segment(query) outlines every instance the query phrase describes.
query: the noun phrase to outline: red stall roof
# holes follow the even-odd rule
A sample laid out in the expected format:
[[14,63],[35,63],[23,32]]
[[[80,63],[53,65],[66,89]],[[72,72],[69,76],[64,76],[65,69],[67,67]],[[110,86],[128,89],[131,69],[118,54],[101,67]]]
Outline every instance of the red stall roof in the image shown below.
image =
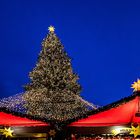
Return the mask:
[[[140,117],[136,117],[135,115],[138,111],[138,107],[140,110],[140,102],[139,104],[140,96],[139,98],[140,93],[138,94],[139,93],[135,94],[134,94],[128,97],[116,102],[104,107],[99,109],[100,110],[95,113],[93,110],[93,114],[89,115],[87,118],[81,119],[77,121],[70,124],[70,126],[81,127],[86,127],[91,126],[89,127],[103,126],[108,126],[121,125],[135,123],[140,123]],[[114,106],[116,107],[113,107]]]
[[2,112],[0,112],[0,126],[48,126],[48,124],[41,121],[36,121],[32,120],[22,117],[14,116],[14,115]]

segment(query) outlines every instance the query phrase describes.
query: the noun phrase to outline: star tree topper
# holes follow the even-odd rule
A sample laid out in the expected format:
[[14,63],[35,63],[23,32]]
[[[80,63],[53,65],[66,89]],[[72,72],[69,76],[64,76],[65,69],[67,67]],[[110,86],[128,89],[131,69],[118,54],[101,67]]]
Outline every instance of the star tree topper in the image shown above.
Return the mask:
[[49,26],[48,28],[49,32],[54,32],[55,30],[54,26]]
[[138,80],[132,84],[131,88],[133,88],[135,92],[136,91],[140,91],[140,79],[136,79]]

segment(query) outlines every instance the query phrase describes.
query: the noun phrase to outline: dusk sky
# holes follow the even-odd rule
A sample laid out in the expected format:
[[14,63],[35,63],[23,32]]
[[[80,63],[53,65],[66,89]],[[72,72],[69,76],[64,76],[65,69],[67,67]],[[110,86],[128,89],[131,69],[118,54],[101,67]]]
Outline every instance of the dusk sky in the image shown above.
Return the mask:
[[0,76],[0,98],[11,96],[15,94],[23,92],[23,88],[22,86],[29,82],[28,74],[35,65],[39,53],[41,49],[41,42],[48,32],[48,26],[53,25],[56,33],[65,47],[65,49],[71,58],[74,71],[80,76],[80,83],[83,89],[81,95],[87,100],[98,105],[105,105],[132,94],[131,84],[140,77],[140,0],[1,0],[0,3]]

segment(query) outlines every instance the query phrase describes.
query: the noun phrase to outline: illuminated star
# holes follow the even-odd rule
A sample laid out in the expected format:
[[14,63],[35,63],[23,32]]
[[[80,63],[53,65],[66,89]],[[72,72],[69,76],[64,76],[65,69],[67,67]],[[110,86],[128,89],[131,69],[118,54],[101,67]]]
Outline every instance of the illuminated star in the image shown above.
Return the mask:
[[131,130],[130,134],[134,134],[134,137],[138,137],[136,136],[140,135],[140,126],[139,125],[136,127],[132,126],[132,130]]
[[13,130],[9,127],[8,129],[6,128],[4,128],[2,136],[3,135],[5,135],[6,139],[8,136],[12,137],[14,135],[12,133],[15,131]]
[[56,29],[52,26],[49,26],[48,28],[49,32],[54,32],[55,30]]
[[133,88],[135,92],[136,91],[140,91],[140,79],[137,80],[137,81],[132,84],[131,88]]
[[54,136],[56,134],[55,130],[50,130],[49,133],[50,136]]

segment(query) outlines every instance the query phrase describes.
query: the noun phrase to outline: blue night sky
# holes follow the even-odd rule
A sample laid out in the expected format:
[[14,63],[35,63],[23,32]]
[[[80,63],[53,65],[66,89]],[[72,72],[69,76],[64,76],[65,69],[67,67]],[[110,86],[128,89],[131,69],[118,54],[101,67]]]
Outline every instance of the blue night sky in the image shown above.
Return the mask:
[[54,25],[56,29],[56,33],[64,45],[66,50],[71,58],[73,59],[72,63],[75,72],[79,74],[80,78],[80,83],[83,88],[81,95],[87,100],[99,105],[105,105],[124,97],[132,94],[131,84],[140,76],[140,1],[138,0],[96,0],[51,0],[1,0],[0,3],[0,74],[0,97],[7,97],[22,92],[23,90],[22,86],[29,82],[28,74],[35,65],[38,54],[41,48],[42,39],[47,35],[49,25]]

